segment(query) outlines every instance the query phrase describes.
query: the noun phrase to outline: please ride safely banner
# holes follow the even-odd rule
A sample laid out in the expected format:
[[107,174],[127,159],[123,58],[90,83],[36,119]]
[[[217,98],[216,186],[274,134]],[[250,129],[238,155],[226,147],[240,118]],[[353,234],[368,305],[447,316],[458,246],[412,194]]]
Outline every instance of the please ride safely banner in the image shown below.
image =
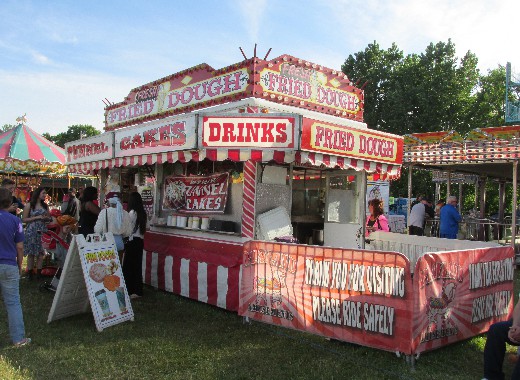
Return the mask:
[[409,352],[412,318],[412,306],[411,279],[408,259],[402,254],[390,252],[380,252],[253,241],[244,244],[244,258],[240,294],[239,314],[260,321],[390,351]]

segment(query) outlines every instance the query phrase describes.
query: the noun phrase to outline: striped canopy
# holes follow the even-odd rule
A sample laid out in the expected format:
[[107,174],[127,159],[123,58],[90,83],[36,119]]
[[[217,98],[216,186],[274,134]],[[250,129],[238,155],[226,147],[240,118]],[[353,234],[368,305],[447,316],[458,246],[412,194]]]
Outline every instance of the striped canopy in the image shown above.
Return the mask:
[[0,173],[8,174],[13,173],[25,175],[45,175],[62,174],[66,172],[65,159],[65,150],[46,139],[28,127],[22,122],[15,127],[1,134],[0,135]]

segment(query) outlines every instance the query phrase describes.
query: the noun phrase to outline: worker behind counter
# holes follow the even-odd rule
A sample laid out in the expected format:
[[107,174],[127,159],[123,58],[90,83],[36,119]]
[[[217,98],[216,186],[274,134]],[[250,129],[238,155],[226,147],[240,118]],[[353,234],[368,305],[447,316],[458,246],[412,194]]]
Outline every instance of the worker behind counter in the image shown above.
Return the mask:
[[424,236],[424,230],[427,217],[434,218],[435,214],[431,201],[428,197],[423,197],[420,202],[415,204],[411,209],[410,216],[408,222],[409,234],[411,235]]

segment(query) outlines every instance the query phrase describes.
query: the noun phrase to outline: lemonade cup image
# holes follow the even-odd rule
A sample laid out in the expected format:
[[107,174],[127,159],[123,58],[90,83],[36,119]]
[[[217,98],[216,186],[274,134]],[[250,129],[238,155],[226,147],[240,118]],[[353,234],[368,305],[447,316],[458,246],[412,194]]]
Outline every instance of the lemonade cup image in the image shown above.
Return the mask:
[[103,288],[95,293],[95,296],[100,306],[104,317],[110,316],[112,313],[110,309],[110,308],[106,294],[106,292]]
[[118,302],[119,308],[120,308],[120,312],[123,313],[127,312],[126,302],[125,295],[125,289],[122,287],[118,287],[116,290],[116,294]]

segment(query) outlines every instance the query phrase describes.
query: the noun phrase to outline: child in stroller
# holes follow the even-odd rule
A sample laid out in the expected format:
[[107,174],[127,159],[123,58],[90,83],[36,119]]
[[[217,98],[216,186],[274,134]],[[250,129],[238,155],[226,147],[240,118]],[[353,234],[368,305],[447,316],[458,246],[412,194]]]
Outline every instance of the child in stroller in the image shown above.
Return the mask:
[[61,215],[56,218],[56,223],[47,226],[48,230],[42,235],[42,240],[49,242],[48,246],[54,248],[49,248],[53,253],[58,265],[58,269],[55,274],[51,282],[44,282],[41,286],[42,289],[56,291],[70,243],[72,239],[72,233],[78,221],[73,217],[68,215]]

